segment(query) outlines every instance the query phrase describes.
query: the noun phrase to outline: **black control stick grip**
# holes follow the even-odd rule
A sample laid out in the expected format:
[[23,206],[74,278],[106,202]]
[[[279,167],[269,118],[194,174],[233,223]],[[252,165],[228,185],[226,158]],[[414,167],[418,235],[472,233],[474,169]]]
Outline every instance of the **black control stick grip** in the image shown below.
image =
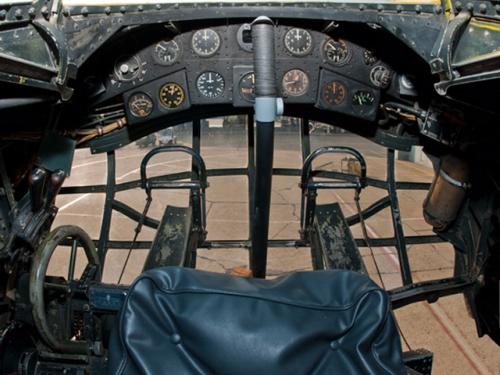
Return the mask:
[[271,20],[268,17],[262,16],[254,20],[252,24],[252,38],[254,54],[255,93],[256,97],[277,97],[275,66],[274,41],[274,26]]
[[40,168],[35,168],[32,172],[29,178],[30,190],[30,198],[32,210],[33,212],[37,212],[45,203],[45,185],[47,173],[44,169]]

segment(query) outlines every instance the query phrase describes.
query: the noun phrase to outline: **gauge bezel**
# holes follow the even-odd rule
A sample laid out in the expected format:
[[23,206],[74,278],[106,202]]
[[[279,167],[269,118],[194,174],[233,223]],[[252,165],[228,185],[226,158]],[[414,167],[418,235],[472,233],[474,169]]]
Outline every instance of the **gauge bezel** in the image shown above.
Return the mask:
[[[128,100],[127,101],[127,106],[128,110],[132,116],[133,115],[136,118],[140,118],[140,119],[148,117],[154,110],[154,102],[151,97],[151,96],[141,91],[139,92],[135,92],[129,96]],[[151,108],[149,112],[145,115],[141,116],[135,113],[132,109],[131,102],[134,97],[138,96],[140,95],[146,97],[149,101]]]
[[[166,82],[160,87],[158,96],[159,98],[160,103],[163,108],[169,110],[176,109],[182,106],[186,99],[186,93],[183,87],[179,83],[175,82]],[[165,102],[162,96],[162,92],[166,89],[166,87],[170,85],[174,85],[179,88],[182,94],[182,99],[180,103],[176,106],[170,106],[166,103]]]
[[[311,80],[309,76],[304,70],[297,68],[294,68],[290,69],[284,73],[281,82],[282,88],[282,92],[288,96],[293,97],[299,97],[305,95],[309,91],[311,84]],[[303,75],[306,79],[305,88],[299,93],[294,93],[288,90],[285,85],[285,77],[290,73],[294,71],[296,71]]]
[[[171,66],[178,62],[182,54],[182,46],[173,39],[169,39],[171,40],[163,40],[159,41],[154,45],[152,53],[151,52],[153,59],[154,60],[156,64],[164,66]],[[158,57],[157,50],[156,51],[157,46],[161,43],[166,43],[164,42],[168,43],[172,42],[173,43],[177,46],[177,54],[174,60],[170,62],[165,62]]]
[[[283,42],[286,50],[291,54],[295,56],[301,57],[309,55],[312,52],[314,44],[314,40],[312,34],[307,30],[302,28],[296,27],[289,29],[285,34],[283,38]],[[303,52],[297,52],[292,50],[289,46],[287,42],[287,37],[292,31],[297,30],[297,29],[302,31],[309,35],[310,41],[310,43],[307,49]]]
[[[225,91],[226,83],[223,75],[220,73],[216,71],[212,70],[208,71],[205,71],[198,75],[197,79],[196,80],[196,88],[199,94],[205,98],[214,99],[223,96],[223,95]],[[220,93],[216,95],[212,96],[208,95],[205,95],[200,88],[200,80],[203,75],[207,74],[210,73],[214,74],[222,79],[222,88]]]
[[[321,87],[321,96],[322,100],[330,106],[332,106],[332,107],[341,105],[345,103],[348,95],[348,90],[347,85],[343,82],[337,79],[333,79],[326,81]],[[341,101],[339,102],[333,102],[333,103],[326,99],[325,95],[325,91],[326,87],[332,84],[336,83],[342,86],[344,94]]]
[[[386,89],[390,87],[392,83],[393,76],[393,72],[390,68],[386,66],[381,64],[376,64],[370,71],[370,72],[369,76],[371,84],[376,87],[382,89]],[[388,72],[389,76],[388,83],[386,84],[381,82],[377,80],[375,80],[374,75],[376,71],[382,69]]]
[[[205,29],[201,29],[194,32],[191,38],[191,47],[194,53],[199,56],[204,58],[213,56],[214,55],[218,52],[222,44],[222,41],[220,35],[214,29],[210,28],[203,28]],[[216,35],[217,39],[217,46],[213,51],[206,53],[202,51],[197,47],[195,45],[195,36],[200,33],[201,33],[206,30],[212,32]]]
[[[340,67],[342,67],[350,63],[353,54],[352,49],[349,45],[349,44],[346,40],[339,38],[335,39],[330,37],[325,39],[323,43],[321,48],[322,54],[324,61],[333,66]],[[331,60],[328,56],[326,49],[329,41],[332,41],[344,44],[346,48],[347,52],[346,56],[343,60],[339,62],[335,62]]]
[[[122,55],[115,60],[113,68],[113,73],[116,79],[120,82],[131,82],[139,78],[140,76],[145,74],[145,71],[142,73],[143,62],[139,56],[137,55]],[[120,70],[119,63],[120,60],[125,59],[126,57],[127,61],[131,59],[135,59],[138,64],[139,68],[133,75],[131,78],[125,78],[124,79],[123,74]]]

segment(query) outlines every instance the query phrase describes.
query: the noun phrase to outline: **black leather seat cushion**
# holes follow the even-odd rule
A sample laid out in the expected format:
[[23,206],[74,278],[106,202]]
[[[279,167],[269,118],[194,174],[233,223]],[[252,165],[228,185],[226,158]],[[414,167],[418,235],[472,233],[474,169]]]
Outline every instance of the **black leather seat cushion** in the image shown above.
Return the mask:
[[275,280],[250,279],[183,268],[166,267],[151,270],[141,275],[132,286],[118,318],[118,323],[111,337],[109,360],[109,374],[355,374],[405,374],[400,343],[386,293],[365,276],[351,271],[298,272]]

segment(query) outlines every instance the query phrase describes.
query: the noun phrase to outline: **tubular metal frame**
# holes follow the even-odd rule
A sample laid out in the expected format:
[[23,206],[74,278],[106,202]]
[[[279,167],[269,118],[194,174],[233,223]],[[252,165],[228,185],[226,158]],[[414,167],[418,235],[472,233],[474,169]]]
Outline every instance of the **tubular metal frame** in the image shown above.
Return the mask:
[[[378,200],[363,210],[361,214],[364,220],[368,219],[386,208],[390,208],[394,232],[394,236],[385,238],[355,238],[358,247],[376,247],[393,246],[397,250],[403,283],[403,287],[388,291],[395,308],[419,301],[425,300],[432,302],[441,296],[460,293],[473,285],[472,280],[459,277],[413,283],[406,245],[417,244],[443,243],[447,241],[436,235],[405,236],[399,209],[397,190],[428,190],[431,183],[395,181],[395,149],[387,149],[387,179],[383,180],[368,177],[363,181],[367,186],[387,191],[388,195]],[[137,222],[141,218],[141,213],[115,198],[116,193],[142,187],[141,179],[117,184],[115,175],[116,169],[115,151],[109,151],[107,155],[107,185],[67,186],[62,188],[59,194],[77,194],[104,193],[106,196],[99,239],[95,241],[103,268],[108,249],[129,249],[132,241],[117,241],[109,239],[112,212],[116,211]],[[248,162],[246,168],[206,169],[206,177],[235,176],[248,176],[249,225],[249,238],[241,240],[215,240],[207,241],[202,238],[197,248],[211,249],[224,248],[246,248],[251,252],[252,241],[251,236],[254,213],[253,190],[255,186],[255,147],[254,120],[252,115],[247,115],[247,132]],[[312,171],[309,164],[305,164],[305,169],[273,168],[272,176],[292,176],[303,177],[304,172],[312,178],[319,177],[335,180],[341,179],[348,182],[344,186],[338,185],[337,188],[352,188],[359,180],[359,176],[338,172],[318,170]],[[153,185],[189,179],[193,182],[201,180],[194,158],[191,171],[172,173],[148,178],[148,182]],[[301,118],[300,123],[300,135],[303,164],[311,154],[309,123],[308,118]],[[311,245],[302,234],[300,239],[268,240],[268,246],[274,248],[305,248]],[[200,120],[193,121],[192,150],[194,154],[200,154],[201,141]],[[159,221],[148,216],[144,220],[144,225],[154,229],[158,227]],[[135,241],[135,249],[150,249],[152,241]],[[360,216],[356,214],[346,218],[347,223],[352,226],[360,222]],[[197,187],[186,182],[184,188],[192,190]],[[195,195],[191,194],[190,205],[194,204]],[[301,218],[304,213],[304,204],[301,204]],[[327,182],[325,187],[331,188],[332,183]]]

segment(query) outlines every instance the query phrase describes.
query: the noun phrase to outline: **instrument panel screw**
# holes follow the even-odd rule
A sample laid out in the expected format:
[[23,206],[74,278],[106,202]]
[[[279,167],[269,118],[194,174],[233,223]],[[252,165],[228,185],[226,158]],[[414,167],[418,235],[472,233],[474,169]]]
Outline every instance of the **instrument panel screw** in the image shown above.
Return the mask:
[[126,7],[125,6],[121,6],[120,8],[120,12],[124,14],[125,12],[126,14]]
[[81,10],[82,15],[85,17],[89,16],[88,15],[88,9],[87,7],[83,7]]
[[378,12],[382,12],[384,10],[384,6],[382,4],[378,4],[377,7]]
[[480,13],[485,14],[487,11],[487,5],[485,3],[481,3],[479,7]]
[[108,6],[104,9],[105,13],[105,14],[110,15],[111,11],[111,8]]
[[468,11],[472,12],[474,10],[474,6],[473,3],[467,3],[466,7]]

